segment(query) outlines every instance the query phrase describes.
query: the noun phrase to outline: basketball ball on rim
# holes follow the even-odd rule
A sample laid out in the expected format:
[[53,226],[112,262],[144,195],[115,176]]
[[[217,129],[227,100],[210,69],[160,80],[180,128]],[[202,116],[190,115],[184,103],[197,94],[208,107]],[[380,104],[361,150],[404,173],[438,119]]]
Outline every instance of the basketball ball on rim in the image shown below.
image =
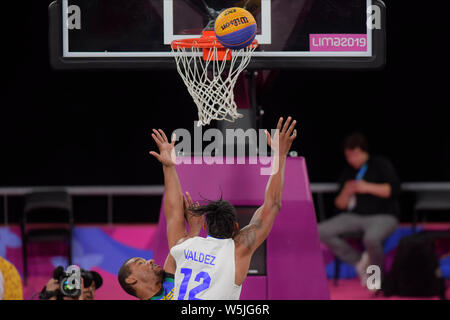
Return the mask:
[[244,48],[250,45],[256,36],[257,28],[256,20],[250,12],[242,8],[234,7],[225,10],[218,16],[215,22],[215,33],[218,41],[225,47],[231,49],[239,49]]

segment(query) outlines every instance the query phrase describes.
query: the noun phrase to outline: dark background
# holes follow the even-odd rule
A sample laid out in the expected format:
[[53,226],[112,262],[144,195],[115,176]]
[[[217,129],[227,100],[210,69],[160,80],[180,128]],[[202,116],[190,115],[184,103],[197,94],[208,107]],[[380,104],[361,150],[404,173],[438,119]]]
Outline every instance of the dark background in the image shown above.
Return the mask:
[[[0,186],[61,185],[116,185],[163,184],[162,171],[159,164],[147,154],[155,148],[149,133],[154,126],[169,131],[183,127],[192,130],[197,113],[193,102],[176,71],[101,71],[65,72],[52,70],[49,65],[48,50],[48,21],[47,8],[50,1],[34,1],[28,0],[4,4],[2,23],[3,77],[0,124]],[[345,135],[357,130],[366,134],[373,152],[386,155],[392,160],[402,181],[450,181],[450,131],[445,110],[448,105],[443,79],[448,58],[441,39],[447,39],[444,15],[446,11],[419,1],[387,1],[387,65],[382,71],[323,71],[283,70],[276,73],[269,90],[257,97],[265,111],[264,126],[268,128],[275,126],[277,117],[291,115],[299,121],[300,135],[292,147],[306,158],[311,182],[335,181],[344,163],[339,147]]]

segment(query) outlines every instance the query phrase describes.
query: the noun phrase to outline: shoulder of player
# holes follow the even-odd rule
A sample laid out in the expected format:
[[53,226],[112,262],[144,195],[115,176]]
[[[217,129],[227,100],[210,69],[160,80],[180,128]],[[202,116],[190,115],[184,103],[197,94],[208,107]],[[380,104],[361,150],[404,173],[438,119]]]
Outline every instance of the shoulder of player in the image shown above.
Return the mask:
[[240,248],[244,253],[252,251],[256,240],[256,230],[261,227],[261,222],[262,221],[258,220],[257,221],[248,225],[240,230],[239,231],[233,238],[235,245],[236,250],[240,250]]
[[191,237],[187,236],[188,237],[184,237],[178,240],[176,244],[175,243],[174,247],[184,244],[186,244],[193,241],[197,238],[201,238],[202,237],[195,236]]

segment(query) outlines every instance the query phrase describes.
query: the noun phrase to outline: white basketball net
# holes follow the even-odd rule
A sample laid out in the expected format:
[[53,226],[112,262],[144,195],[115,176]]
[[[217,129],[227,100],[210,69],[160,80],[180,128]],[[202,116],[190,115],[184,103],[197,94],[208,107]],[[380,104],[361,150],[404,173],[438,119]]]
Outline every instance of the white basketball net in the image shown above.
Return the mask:
[[[234,88],[237,80],[240,74],[248,65],[256,46],[250,46],[246,48],[238,50],[233,50],[227,49],[226,55],[232,50],[232,56],[231,61],[224,60],[220,61],[218,58],[218,50],[215,46],[209,49],[191,48],[181,48],[173,49],[178,71],[194,101],[198,109],[198,113],[199,119],[198,126],[207,125],[213,120],[224,120],[232,122],[244,116],[237,112],[237,106],[234,100]],[[204,60],[202,50],[210,50],[206,60]]]

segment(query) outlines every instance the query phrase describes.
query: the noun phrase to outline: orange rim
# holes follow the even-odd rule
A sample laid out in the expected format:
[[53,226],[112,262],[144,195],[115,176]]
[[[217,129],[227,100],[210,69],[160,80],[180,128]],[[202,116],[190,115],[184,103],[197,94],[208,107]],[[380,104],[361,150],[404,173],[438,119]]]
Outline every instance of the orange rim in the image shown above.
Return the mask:
[[[224,49],[228,49],[220,44],[215,35],[215,31],[204,31],[201,38],[193,38],[177,40],[172,41],[171,45],[172,49],[176,50],[180,48],[191,48],[208,49],[213,48]],[[256,48],[258,45],[256,38],[249,46]]]

